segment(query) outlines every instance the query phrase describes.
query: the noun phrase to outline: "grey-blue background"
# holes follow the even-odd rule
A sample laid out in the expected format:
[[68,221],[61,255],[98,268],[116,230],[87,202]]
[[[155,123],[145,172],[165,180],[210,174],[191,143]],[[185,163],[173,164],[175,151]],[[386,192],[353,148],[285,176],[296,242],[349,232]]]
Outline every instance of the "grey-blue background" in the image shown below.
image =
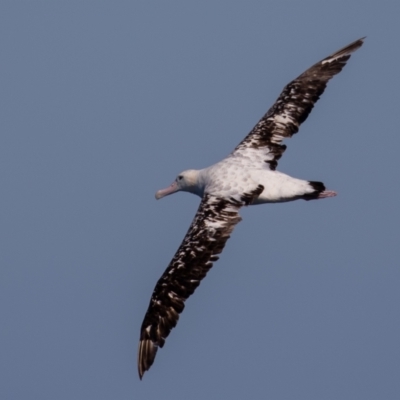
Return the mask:
[[[167,1],[60,2],[2,1],[0,5],[0,205],[0,397],[4,399],[330,399],[399,399],[400,390],[399,158],[400,139],[399,124],[400,6],[398,2],[358,1]],[[156,203],[154,191],[168,185],[182,169],[205,167],[227,155],[273,103],[283,86],[317,61],[365,34],[368,40],[332,82],[302,129],[290,142],[279,169],[299,178],[321,180],[340,195],[330,200],[254,207],[242,210],[243,222],[237,227],[222,256],[187,305],[179,323],[142,382],[137,377],[136,354],[140,327],[153,287],[183,238],[200,200],[189,194],[177,194]]]

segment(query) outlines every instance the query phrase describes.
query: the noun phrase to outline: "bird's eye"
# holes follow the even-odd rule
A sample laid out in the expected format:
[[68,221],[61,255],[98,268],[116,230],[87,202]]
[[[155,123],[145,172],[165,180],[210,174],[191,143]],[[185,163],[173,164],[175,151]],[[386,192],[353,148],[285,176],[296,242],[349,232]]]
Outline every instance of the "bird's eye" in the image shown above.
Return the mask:
[[182,180],[183,178],[184,177],[180,175],[179,177],[178,175],[178,180]]

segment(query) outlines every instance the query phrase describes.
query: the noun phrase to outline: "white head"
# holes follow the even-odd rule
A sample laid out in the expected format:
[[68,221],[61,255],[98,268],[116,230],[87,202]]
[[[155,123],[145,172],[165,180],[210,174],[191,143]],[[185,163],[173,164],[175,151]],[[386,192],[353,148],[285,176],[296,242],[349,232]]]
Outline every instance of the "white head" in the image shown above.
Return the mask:
[[193,193],[202,196],[203,188],[199,180],[199,171],[195,170],[187,170],[182,172],[178,175],[173,183],[168,187],[164,189],[157,191],[155,195],[156,199],[159,199],[166,196],[179,191],[184,191]]

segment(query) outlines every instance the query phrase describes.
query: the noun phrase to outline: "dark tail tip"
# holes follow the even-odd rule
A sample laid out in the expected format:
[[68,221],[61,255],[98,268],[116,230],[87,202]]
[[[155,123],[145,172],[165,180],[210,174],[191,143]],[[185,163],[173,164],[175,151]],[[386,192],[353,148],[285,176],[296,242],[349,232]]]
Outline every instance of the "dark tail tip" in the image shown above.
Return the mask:
[[326,190],[325,186],[322,182],[314,181],[309,181],[310,186],[314,189],[314,192],[304,195],[303,199],[304,198],[306,200],[311,200],[316,199],[320,196],[318,195]]
[[326,189],[324,184],[322,182],[314,181],[309,181],[309,183],[316,192],[318,192],[318,194],[322,192]]

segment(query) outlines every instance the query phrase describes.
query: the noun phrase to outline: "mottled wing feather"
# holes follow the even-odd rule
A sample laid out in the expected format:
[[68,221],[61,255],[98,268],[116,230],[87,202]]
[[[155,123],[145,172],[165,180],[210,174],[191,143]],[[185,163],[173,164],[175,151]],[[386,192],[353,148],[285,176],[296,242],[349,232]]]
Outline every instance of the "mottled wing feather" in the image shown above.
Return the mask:
[[253,192],[243,194],[239,200],[231,198],[224,199],[209,195],[204,196],[194,219],[182,243],[168,267],[157,283],[154,290],[141,328],[141,332],[138,355],[138,367],[140,379],[148,368],[150,368],[154,361],[158,347],[162,347],[172,328],[176,326],[180,314],[184,308],[186,299],[193,293],[212,266],[214,261],[218,260],[218,256],[222,251],[236,224],[242,219],[237,212],[241,206],[249,204],[260,195],[264,188],[260,184]]
[[300,124],[306,120],[312,109],[324,91],[328,82],[332,77],[340,72],[350,57],[350,54],[362,46],[364,38],[354,42],[319,62],[311,67],[285,87],[275,103],[262,118],[248,135],[236,148],[233,153],[235,155],[249,155],[256,150],[263,152],[262,161],[268,163],[271,170],[275,170],[279,159],[287,147],[281,143],[284,138],[289,138],[299,130]]

